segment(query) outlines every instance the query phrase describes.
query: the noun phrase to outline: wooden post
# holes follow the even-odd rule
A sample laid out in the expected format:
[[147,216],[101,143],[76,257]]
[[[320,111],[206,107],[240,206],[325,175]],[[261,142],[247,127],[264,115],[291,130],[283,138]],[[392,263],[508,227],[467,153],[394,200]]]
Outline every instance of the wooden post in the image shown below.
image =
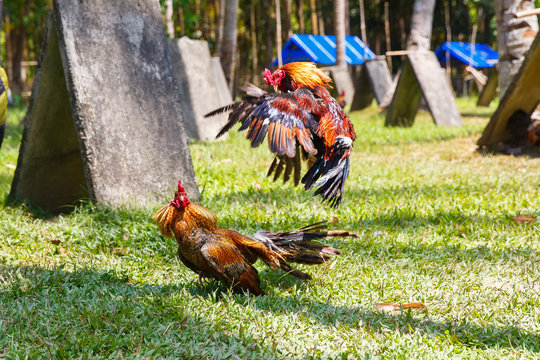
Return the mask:
[[[450,14],[449,6],[448,1],[445,1],[445,19],[446,35],[446,39],[447,43],[451,42],[451,35]],[[450,53],[448,49],[445,53],[446,60],[445,63],[446,73],[449,83],[451,83],[451,74],[450,57]]]
[[[386,46],[386,51],[391,51],[390,29],[389,20],[389,5],[388,1],[385,1],[384,6],[384,22],[385,26]],[[389,56],[387,59],[390,72],[392,72],[392,60]]]
[[281,23],[281,17],[280,4],[280,0],[275,0],[276,12],[276,41],[277,51],[278,67],[281,67],[283,65],[282,56],[282,44]]

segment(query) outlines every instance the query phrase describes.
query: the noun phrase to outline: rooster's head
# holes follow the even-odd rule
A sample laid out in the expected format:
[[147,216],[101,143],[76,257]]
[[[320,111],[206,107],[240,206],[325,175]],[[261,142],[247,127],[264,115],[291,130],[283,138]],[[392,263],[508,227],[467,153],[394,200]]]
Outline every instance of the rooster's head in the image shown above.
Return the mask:
[[314,63],[306,62],[290,62],[292,63],[285,64],[273,73],[271,73],[269,69],[265,69],[264,74],[265,81],[268,85],[273,86],[276,91],[279,90],[283,92],[294,91],[302,87],[307,87],[313,89],[318,86],[332,88],[330,84],[332,80],[319,69],[318,69]]
[[190,202],[190,201],[184,188],[181,184],[181,180],[179,180],[178,183],[178,189],[175,193],[174,199],[169,203],[178,209],[181,209],[187,206]]

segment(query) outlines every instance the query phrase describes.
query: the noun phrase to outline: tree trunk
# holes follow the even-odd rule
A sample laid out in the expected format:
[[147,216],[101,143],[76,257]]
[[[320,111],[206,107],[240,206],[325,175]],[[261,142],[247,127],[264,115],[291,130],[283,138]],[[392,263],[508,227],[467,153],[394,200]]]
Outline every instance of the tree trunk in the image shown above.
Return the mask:
[[278,67],[281,67],[283,65],[282,58],[282,40],[281,23],[281,19],[280,0],[275,0],[276,23],[276,43],[277,51]]
[[400,0],[400,10],[401,16],[399,16],[399,25],[401,34],[400,35],[400,49],[402,50],[406,49],[407,39],[407,35],[405,23],[405,15],[404,17],[405,11],[405,6],[404,2],[409,3],[405,0]]
[[299,25],[299,31],[300,35],[305,33],[305,29],[304,10],[304,1],[302,0],[296,0],[297,12],[297,18]]
[[346,67],[345,48],[345,0],[334,0],[335,29],[336,41],[336,65],[340,67]]
[[320,35],[325,35],[325,22],[324,24],[325,17],[322,12],[323,12],[323,4],[321,4],[320,0],[319,0],[317,4],[317,12],[318,26],[318,30]]
[[350,35],[350,18],[349,14],[350,14],[349,8],[350,10],[349,4],[349,0],[344,0],[344,9],[345,13],[344,17],[345,27],[345,35],[348,36]]
[[[19,94],[25,89],[25,84],[23,80],[21,64],[23,59],[23,53],[26,41],[26,28],[22,23],[16,26],[11,26],[11,29],[6,32],[6,44],[8,63],[6,67],[8,71],[9,85],[13,93]],[[27,9],[26,5],[22,10],[20,14],[21,18],[26,15]],[[6,29],[8,29],[8,22],[6,20]]]
[[497,31],[498,37],[497,41],[499,58],[499,91],[502,96],[514,76],[517,72],[533,41],[538,31],[538,21],[536,16],[530,16],[518,18],[514,15],[519,11],[531,9],[535,7],[534,0],[496,0],[494,4],[497,21]]
[[[391,51],[391,41],[390,34],[389,13],[389,5],[388,1],[385,1],[384,6],[384,24],[385,30],[386,48],[386,52]],[[392,72],[392,60],[390,56],[387,57],[387,61],[391,74]]]
[[217,37],[216,54],[221,57],[223,38],[224,27],[225,15],[225,0],[219,0],[219,15],[218,32]]
[[183,12],[182,6],[180,3],[178,6],[178,19],[180,31],[180,37],[184,36],[185,34],[185,26]]
[[270,11],[268,14],[265,7],[267,6],[263,6],[263,12],[267,17],[265,20],[265,64],[270,64],[273,60],[273,55],[274,37],[272,24],[275,18],[275,15],[272,10],[272,7],[270,7]]
[[[449,2],[445,2],[445,18],[446,38],[446,42],[450,42],[452,37],[451,32],[450,15]],[[446,60],[445,63],[447,79],[451,84],[451,75],[450,56],[450,52],[446,50],[445,56]]]
[[165,12],[166,30],[167,34],[170,38],[174,38],[175,36],[174,28],[173,15],[173,0],[166,0],[165,3]]
[[237,12],[239,0],[226,0],[225,15],[223,36],[221,52],[221,62],[225,76],[230,88],[233,86],[233,75],[235,63],[235,58],[237,43]]
[[319,34],[318,24],[318,20],[317,9],[316,0],[310,0],[311,21],[312,29],[312,34],[317,35]]
[[426,50],[430,49],[432,31],[432,27],[435,4],[435,0],[415,0],[411,24],[411,30],[407,45],[407,49],[419,49]]
[[255,2],[252,2],[250,6],[250,28],[251,42],[252,64],[252,83],[258,86],[258,81],[259,77],[257,73],[258,73],[258,56],[257,49],[258,51],[257,42],[257,25],[255,13]]
[[364,0],[359,0],[360,20],[360,29],[362,40],[367,47],[368,45],[368,41],[366,32],[365,17],[365,13]]
[[283,26],[283,30],[285,34],[287,39],[291,36],[292,32],[291,27],[291,16],[292,0],[284,0],[284,6],[285,6],[284,10]]

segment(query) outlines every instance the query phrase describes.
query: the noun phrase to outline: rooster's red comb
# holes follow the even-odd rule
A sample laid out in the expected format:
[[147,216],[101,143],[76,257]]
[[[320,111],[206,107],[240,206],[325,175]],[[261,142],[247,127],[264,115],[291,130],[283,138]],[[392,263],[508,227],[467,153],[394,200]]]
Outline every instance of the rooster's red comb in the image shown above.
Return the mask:
[[171,202],[172,205],[179,209],[184,207],[188,205],[190,201],[187,196],[185,189],[181,184],[181,180],[179,180],[178,183],[178,189],[175,193],[175,197],[174,198]]
[[178,183],[178,192],[184,192],[185,194],[185,190],[184,188],[181,184],[181,180],[179,180]]

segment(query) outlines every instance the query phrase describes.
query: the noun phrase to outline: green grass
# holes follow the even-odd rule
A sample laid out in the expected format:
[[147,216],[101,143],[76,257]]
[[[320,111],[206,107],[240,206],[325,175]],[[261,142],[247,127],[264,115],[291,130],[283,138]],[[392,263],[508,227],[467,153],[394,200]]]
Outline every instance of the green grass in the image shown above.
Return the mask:
[[[217,213],[220,225],[250,234],[261,228],[276,230],[295,228],[316,221],[338,217],[332,228],[343,228],[360,233],[360,239],[336,239],[329,242],[344,254],[321,266],[299,266],[313,275],[311,282],[301,282],[257,263],[266,296],[256,297],[231,293],[216,282],[202,282],[177,261],[174,240],[162,238],[150,217],[161,204],[150,204],[145,208],[113,209],[86,203],[68,214],[52,216],[26,204],[3,204],[10,188],[20,142],[22,110],[10,111],[8,133],[0,155],[0,358],[92,358],[303,359],[308,358],[381,359],[463,359],[540,358],[540,257],[539,223],[516,225],[511,218],[518,214],[540,215],[540,159],[478,154],[475,143],[495,107],[476,110],[473,101],[460,99],[458,104],[466,119],[461,128],[437,128],[427,114],[421,112],[412,128],[384,128],[384,118],[374,107],[351,115],[358,135],[343,203],[338,210],[331,209],[301,189],[264,177],[272,158],[267,148],[251,149],[242,135],[234,132],[224,142],[190,144],[199,186],[203,191],[200,203]],[[421,300],[428,309],[390,313],[374,309],[381,302],[403,303]]]

